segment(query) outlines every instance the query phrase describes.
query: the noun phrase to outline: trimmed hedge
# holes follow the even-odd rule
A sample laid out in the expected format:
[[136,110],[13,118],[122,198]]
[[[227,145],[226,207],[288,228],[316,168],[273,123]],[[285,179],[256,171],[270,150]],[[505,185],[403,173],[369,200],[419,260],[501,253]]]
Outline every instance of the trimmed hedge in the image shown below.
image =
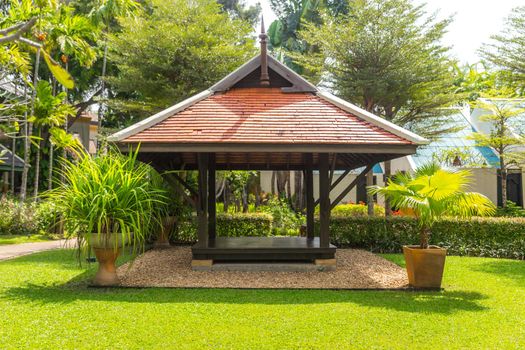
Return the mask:
[[[244,236],[271,236],[273,219],[271,215],[264,213],[236,213],[234,214],[218,213],[216,221],[217,229],[217,236],[239,237]],[[197,218],[193,217],[191,221],[186,221],[179,224],[174,240],[178,242],[183,242],[187,243],[196,242],[197,238]]]
[[[519,218],[473,218],[468,220],[447,218],[439,221],[434,226],[430,239],[430,243],[447,248],[449,254],[460,255],[525,259],[525,219]],[[331,241],[336,245],[342,247],[355,247],[381,253],[397,253],[401,251],[403,245],[419,243],[419,234],[416,219],[407,217],[392,217],[388,218],[380,217],[341,217],[333,216],[331,220]]]

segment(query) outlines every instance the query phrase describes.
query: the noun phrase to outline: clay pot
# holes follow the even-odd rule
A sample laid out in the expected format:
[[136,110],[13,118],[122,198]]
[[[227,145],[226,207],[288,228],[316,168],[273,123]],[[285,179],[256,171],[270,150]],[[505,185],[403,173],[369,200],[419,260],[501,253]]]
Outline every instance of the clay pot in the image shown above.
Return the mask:
[[99,264],[97,272],[93,280],[93,284],[97,286],[114,286],[119,284],[119,280],[116,271],[116,261],[121,251],[120,247],[116,250],[113,248],[93,248],[96,257]]
[[154,244],[155,247],[158,248],[168,247],[170,246],[169,239],[169,235],[172,231],[177,221],[177,217],[173,216],[168,216],[163,219],[163,224],[160,232]]
[[446,254],[446,249],[435,246],[430,246],[426,249],[423,249],[418,246],[403,246],[403,251],[405,259],[407,272],[410,286],[415,288],[430,289],[440,289],[441,285],[445,262]]
[[99,264],[97,272],[93,281],[93,285],[100,286],[114,286],[119,284],[119,280],[116,271],[116,261],[125,243],[125,239],[122,234],[108,234],[110,235],[102,234],[92,234],[87,237],[89,246],[93,248],[96,258]]

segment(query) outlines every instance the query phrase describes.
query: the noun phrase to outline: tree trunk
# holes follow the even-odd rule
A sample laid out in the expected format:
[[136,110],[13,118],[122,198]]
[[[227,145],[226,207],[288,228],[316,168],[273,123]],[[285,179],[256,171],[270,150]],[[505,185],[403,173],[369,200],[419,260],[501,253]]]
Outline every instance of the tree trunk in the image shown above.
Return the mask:
[[54,151],[54,147],[52,143],[50,143],[49,158],[48,180],[48,190],[51,190],[53,186],[53,171]]
[[286,178],[286,182],[287,186],[286,185],[287,191],[287,195],[288,201],[290,204],[291,206],[292,202],[292,198],[291,185],[291,178],[290,171],[286,171],[285,174]]
[[[21,200],[25,200],[27,195],[27,187],[29,167],[31,147],[30,149],[30,140],[32,136],[33,123],[28,123],[27,116],[27,111],[24,116],[25,133],[24,137],[25,141],[24,146],[24,166],[22,174],[22,180],[20,196]],[[33,78],[33,88],[31,104],[31,117],[34,113],[35,102],[36,96],[36,88],[38,81],[39,66],[40,60],[41,49],[39,48],[36,53],[35,62],[35,66]],[[24,95],[24,99],[27,99],[27,87],[26,85]]]
[[[392,161],[388,160],[384,162],[385,172],[384,180],[385,182],[385,186],[386,186],[391,176],[391,162]],[[392,215],[392,210],[390,202],[390,199],[387,197],[385,197],[385,216],[388,217]]]
[[295,201],[294,205],[295,209],[297,212],[301,212],[303,209],[304,204],[303,199],[304,199],[302,185],[303,181],[302,176],[302,171],[294,171],[294,187]]
[[35,167],[34,171],[35,171],[33,195],[35,202],[37,198],[39,191],[39,186],[40,164],[41,152],[42,142],[41,140],[42,132],[41,128],[38,128],[38,141],[36,153],[35,158],[36,156],[35,163]]
[[258,208],[261,204],[261,192],[260,175],[261,175],[259,171],[258,173],[255,180],[256,181],[255,194],[255,207]]
[[[97,130],[100,135],[103,116],[104,101],[105,95],[105,79],[107,64],[107,56],[108,48],[107,37],[108,33],[107,32],[104,41],[104,49],[103,62],[101,78],[101,102],[99,103],[98,114],[98,123]],[[99,144],[97,141],[97,149],[99,149]]]
[[508,207],[507,206],[507,169],[503,168],[501,168],[501,174],[500,178],[501,184],[502,206],[504,208]]
[[[286,192],[287,184],[287,178],[286,171],[278,171],[276,172],[277,184],[277,192],[279,197],[282,198],[286,198],[287,196]],[[289,171],[288,173],[288,179],[289,177]]]
[[276,171],[272,171],[271,182],[271,192],[274,196],[275,192],[275,188],[276,176]]
[[223,210],[226,214],[228,212],[229,206],[229,195],[230,193],[229,188],[229,184],[227,180],[225,180],[224,190],[223,195]]
[[11,148],[12,153],[11,172],[11,193],[14,197],[15,193],[15,157],[14,157],[16,150],[16,135],[14,136],[12,140],[12,150]]
[[427,249],[429,244],[429,241],[430,231],[428,228],[424,227],[420,229],[420,248],[425,249]]
[[247,186],[245,186],[243,187],[242,196],[242,209],[243,213],[247,213],[249,209],[248,200]]
[[[374,216],[374,200],[373,195],[367,193],[367,203],[368,215],[370,216]],[[366,178],[366,183],[367,187],[373,185],[373,169],[372,169],[367,173]]]

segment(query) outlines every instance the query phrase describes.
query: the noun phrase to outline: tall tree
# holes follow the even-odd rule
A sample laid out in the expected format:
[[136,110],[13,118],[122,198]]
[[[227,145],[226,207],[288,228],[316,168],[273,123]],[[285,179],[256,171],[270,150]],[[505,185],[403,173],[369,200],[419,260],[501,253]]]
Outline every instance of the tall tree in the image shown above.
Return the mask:
[[138,13],[141,8],[140,6],[140,2],[136,0],[93,0],[92,9],[90,15],[93,20],[101,25],[104,33],[103,42],[103,59],[100,83],[101,87],[102,101],[99,105],[98,110],[98,129],[100,133],[104,110],[105,85],[105,81],[107,69],[108,45],[108,38],[113,24],[117,19],[117,17],[126,17],[133,16]]
[[126,99],[112,101],[115,106],[125,111],[131,111],[138,114],[162,109],[205,89],[253,56],[256,47],[251,37],[252,27],[246,22],[230,18],[214,0],[197,0],[190,3],[183,0],[152,0],[153,10],[151,14],[145,14],[134,19],[121,18],[122,33],[110,36],[110,59],[117,64],[118,74],[109,78],[108,81],[114,90],[124,95]]
[[504,72],[508,73],[509,81],[521,88],[521,93],[525,92],[525,6],[514,8],[506,21],[505,27],[501,33],[491,37],[492,42],[484,45],[480,51],[482,56],[488,61]]
[[[365,109],[390,121],[428,137],[435,137],[454,128],[448,117],[452,112],[446,108],[455,104],[460,98],[453,85],[454,75],[451,67],[454,62],[448,56],[449,48],[442,45],[441,40],[451,19],[437,20],[436,15],[427,15],[424,5],[414,6],[410,0],[351,0],[349,4],[349,11],[347,15],[332,16],[326,13],[322,15],[323,25],[319,26],[315,23],[304,24],[304,30],[300,31],[299,38],[311,46],[318,48],[318,53],[303,55],[294,55],[296,62],[305,68],[311,79],[333,90],[336,95],[353,102]],[[388,179],[390,167],[387,163],[385,175]]]
[[299,31],[302,29],[305,22],[317,25],[322,24],[321,12],[325,11],[334,16],[348,13],[348,0],[343,0],[270,0],[270,4],[277,18],[270,26],[268,30],[270,49],[273,55],[282,61],[295,71],[301,74],[303,67],[296,65],[292,59],[288,54],[289,52],[304,53],[310,52],[313,48],[306,41],[299,39]]
[[522,100],[497,98],[495,99],[481,99],[475,103],[475,106],[484,110],[486,113],[480,116],[480,121],[489,123],[491,131],[487,134],[478,132],[472,133],[472,138],[480,146],[490,147],[495,150],[499,158],[499,177],[502,196],[502,206],[507,207],[507,176],[509,168],[516,165],[520,162],[522,149],[525,144],[525,135],[519,135],[516,131],[521,129],[522,115],[525,111]]
[[245,1],[239,0],[216,0],[221,5],[223,10],[227,12],[232,18],[239,19],[246,21],[252,25],[252,27],[258,23],[262,8],[259,2],[254,5],[248,6]]
[[36,97],[34,109],[34,114],[30,117],[32,122],[36,128],[38,133],[37,140],[38,145],[35,157],[36,157],[34,180],[34,198],[36,199],[38,194],[39,188],[40,171],[41,149],[43,144],[42,133],[45,128],[47,132],[51,128],[58,127],[64,125],[66,118],[76,112],[71,105],[64,103],[65,95],[65,91],[54,96],[50,84],[46,81],[39,81],[36,90]]

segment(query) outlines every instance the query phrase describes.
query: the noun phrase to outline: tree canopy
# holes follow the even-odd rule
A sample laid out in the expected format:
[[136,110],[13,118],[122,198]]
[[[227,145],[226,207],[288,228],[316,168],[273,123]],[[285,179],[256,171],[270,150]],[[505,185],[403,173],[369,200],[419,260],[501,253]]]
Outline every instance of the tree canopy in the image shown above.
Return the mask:
[[354,0],[350,2],[348,15],[333,16],[328,13],[323,14],[323,25],[319,26],[315,23],[307,23],[300,33],[300,38],[310,45],[318,48],[318,53],[310,52],[306,55],[293,55],[297,62],[311,72],[310,78],[331,89],[339,96],[361,106],[365,109],[426,136],[432,137],[451,130],[447,108],[458,102],[458,95],[453,87],[454,73],[451,67],[454,62],[449,56],[449,48],[440,43],[452,18],[437,21],[436,14],[427,15],[424,5],[414,6],[409,0]]
[[113,89],[126,96],[126,102],[122,99],[114,101],[114,106],[126,111],[154,111],[164,108],[188,97],[208,87],[249,59],[255,54],[255,47],[252,35],[252,28],[247,22],[232,18],[221,10],[220,4],[209,0],[197,0],[191,3],[181,0],[152,0],[153,12],[134,18],[122,18],[119,22],[122,28],[121,32],[110,36],[110,60],[116,64],[119,72],[108,79]]
[[491,37],[492,42],[483,46],[480,51],[483,57],[492,64],[502,71],[508,73],[508,77],[510,82],[517,85],[521,89],[521,93],[525,93],[525,6],[515,8],[507,19],[505,27],[502,32]]

